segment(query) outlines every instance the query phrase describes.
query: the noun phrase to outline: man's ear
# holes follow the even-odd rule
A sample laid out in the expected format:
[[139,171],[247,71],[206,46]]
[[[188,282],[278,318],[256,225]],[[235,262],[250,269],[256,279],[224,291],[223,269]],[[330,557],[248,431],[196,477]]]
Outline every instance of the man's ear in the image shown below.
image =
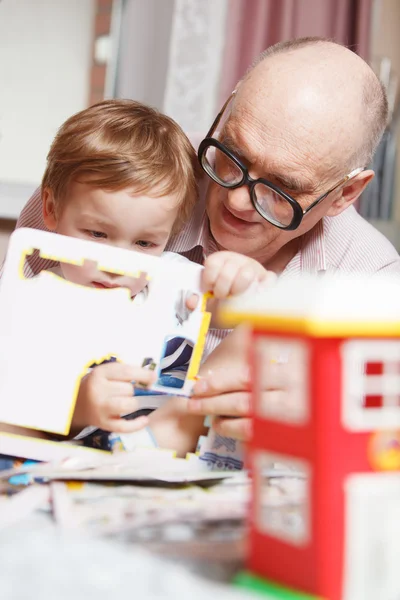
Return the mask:
[[373,178],[375,174],[373,170],[365,170],[355,177],[351,179],[341,188],[340,193],[336,199],[335,199],[326,215],[328,216],[337,216],[356,201]]
[[50,231],[55,231],[57,227],[57,221],[55,209],[55,205],[53,193],[50,188],[44,188],[42,191],[42,205],[43,217],[45,225]]

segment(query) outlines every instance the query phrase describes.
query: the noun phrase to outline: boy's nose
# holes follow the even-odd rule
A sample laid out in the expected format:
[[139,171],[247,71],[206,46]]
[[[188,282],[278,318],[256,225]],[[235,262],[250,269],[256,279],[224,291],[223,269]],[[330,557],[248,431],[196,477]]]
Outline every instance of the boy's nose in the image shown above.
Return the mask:
[[121,275],[117,273],[109,272],[105,271],[105,273],[109,278],[114,280],[121,277]]

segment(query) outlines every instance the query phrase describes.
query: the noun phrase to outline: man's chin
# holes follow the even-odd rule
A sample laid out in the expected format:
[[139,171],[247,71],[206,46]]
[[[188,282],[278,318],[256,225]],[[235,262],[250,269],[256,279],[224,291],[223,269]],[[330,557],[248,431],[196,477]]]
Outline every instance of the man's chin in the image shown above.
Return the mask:
[[254,242],[251,238],[247,238],[240,234],[226,229],[218,224],[216,227],[210,227],[213,238],[219,250],[222,250],[240,253],[251,257]]
[[255,231],[249,228],[248,230],[236,231],[232,228],[226,227],[223,220],[218,219],[213,222],[210,221],[210,228],[212,236],[219,250],[229,251],[239,253],[254,259],[259,260],[270,255],[269,248],[277,247],[277,238],[281,236],[281,231],[273,226],[269,227],[260,227]]

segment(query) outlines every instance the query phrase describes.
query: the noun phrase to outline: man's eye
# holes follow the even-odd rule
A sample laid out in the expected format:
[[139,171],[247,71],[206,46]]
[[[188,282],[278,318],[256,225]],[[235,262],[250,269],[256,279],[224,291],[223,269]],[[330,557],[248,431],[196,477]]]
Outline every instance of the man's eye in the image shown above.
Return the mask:
[[107,235],[103,232],[91,230],[87,230],[87,232],[90,236],[91,237],[95,239],[103,239],[107,238]]
[[155,246],[155,244],[154,243],[142,240],[138,240],[135,244],[143,248],[150,248]]

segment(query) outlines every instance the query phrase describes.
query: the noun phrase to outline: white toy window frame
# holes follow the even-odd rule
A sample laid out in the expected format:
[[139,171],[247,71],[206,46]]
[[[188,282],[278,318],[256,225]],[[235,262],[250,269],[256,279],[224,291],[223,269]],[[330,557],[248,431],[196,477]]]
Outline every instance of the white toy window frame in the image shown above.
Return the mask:
[[372,431],[382,429],[392,429],[400,427],[400,342],[396,340],[351,340],[344,343],[341,350],[342,364],[342,417],[344,426],[351,431]]

